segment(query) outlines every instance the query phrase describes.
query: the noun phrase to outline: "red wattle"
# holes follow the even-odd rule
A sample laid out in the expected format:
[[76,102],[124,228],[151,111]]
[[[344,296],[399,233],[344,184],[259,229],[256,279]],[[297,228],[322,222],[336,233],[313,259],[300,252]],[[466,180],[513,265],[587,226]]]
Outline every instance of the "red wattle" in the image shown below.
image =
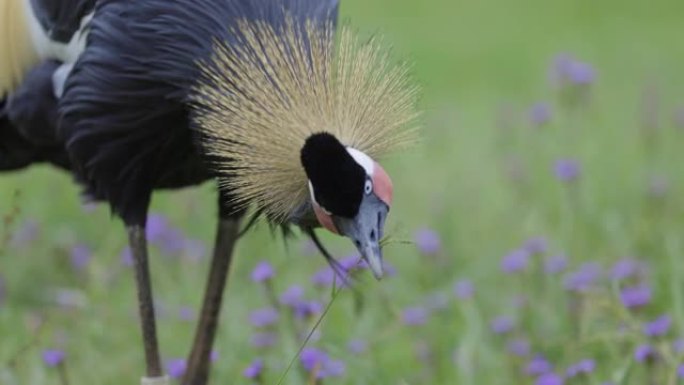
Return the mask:
[[339,234],[339,233],[335,226],[331,216],[326,213],[316,202],[312,202],[315,214],[320,224],[324,227],[330,231],[335,234]]
[[391,206],[392,201],[393,197],[393,185],[389,176],[383,168],[375,161],[373,174],[372,178],[374,190],[375,193],[379,198],[381,200],[389,206]]

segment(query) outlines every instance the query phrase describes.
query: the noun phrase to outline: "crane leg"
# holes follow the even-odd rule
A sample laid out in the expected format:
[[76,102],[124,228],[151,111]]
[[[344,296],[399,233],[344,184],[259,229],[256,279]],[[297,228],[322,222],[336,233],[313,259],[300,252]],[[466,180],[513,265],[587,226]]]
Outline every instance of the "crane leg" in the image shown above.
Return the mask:
[[166,385],[169,383],[167,377],[163,375],[160,359],[156,330],[155,314],[148,259],[147,247],[145,230],[143,226],[136,225],[127,227],[129,243],[134,259],[134,266],[139,306],[139,310],[145,354],[146,366],[146,376],[141,380],[142,385]]
[[205,385],[209,377],[210,356],[213,345],[218,324],[224,290],[227,282],[234,247],[239,236],[240,217],[232,216],[224,218],[219,219],[214,250],[207,283],[199,322],[197,327],[192,349],[188,359],[187,369],[181,384],[186,385]]

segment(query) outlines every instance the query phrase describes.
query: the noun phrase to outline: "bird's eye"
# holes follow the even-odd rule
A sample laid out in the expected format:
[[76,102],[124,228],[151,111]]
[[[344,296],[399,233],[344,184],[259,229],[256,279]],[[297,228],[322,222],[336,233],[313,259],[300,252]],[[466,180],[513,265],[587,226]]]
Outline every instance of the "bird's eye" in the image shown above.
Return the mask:
[[365,194],[369,194],[372,192],[373,188],[371,180],[366,180],[364,189],[365,193]]

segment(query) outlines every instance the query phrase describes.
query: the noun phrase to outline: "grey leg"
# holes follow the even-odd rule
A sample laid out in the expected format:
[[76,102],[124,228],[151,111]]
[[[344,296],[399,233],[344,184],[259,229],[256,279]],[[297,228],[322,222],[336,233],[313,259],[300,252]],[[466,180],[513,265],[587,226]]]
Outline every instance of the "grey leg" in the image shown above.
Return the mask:
[[[138,296],[140,318],[145,352],[146,368],[146,374],[149,380],[162,377],[162,370],[160,360],[156,331],[155,315],[151,283],[148,261],[147,247],[144,227],[140,226],[127,226],[130,247],[134,258],[134,265]],[[142,383],[153,383],[144,378]]]
[[231,217],[219,220],[213,256],[203,302],[200,319],[198,324],[192,349],[189,357],[187,370],[182,381],[183,385],[205,385],[209,377],[209,369],[210,355],[213,345],[218,324],[224,290],[226,285],[234,247],[239,236],[240,219]]

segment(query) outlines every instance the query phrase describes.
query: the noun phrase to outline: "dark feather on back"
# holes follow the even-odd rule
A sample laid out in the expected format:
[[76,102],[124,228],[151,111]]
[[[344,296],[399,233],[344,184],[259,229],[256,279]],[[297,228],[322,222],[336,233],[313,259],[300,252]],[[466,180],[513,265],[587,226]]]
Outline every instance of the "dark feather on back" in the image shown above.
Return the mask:
[[46,61],[31,70],[23,83],[5,100],[0,101],[0,171],[18,170],[36,163],[48,162],[62,169],[70,169],[70,164],[67,154],[57,137],[56,131],[57,123],[57,103],[52,90],[52,73],[59,67],[59,63],[52,61]]
[[151,192],[166,179],[172,179],[178,186],[195,184],[213,176],[202,156],[196,134],[192,129],[189,95],[199,73],[197,63],[211,55],[215,38],[235,44],[236,40],[231,31],[238,19],[265,20],[271,23],[283,23],[286,9],[303,19],[336,17],[337,0],[163,0],[102,0],[97,3],[86,50],[81,56],[66,84],[60,110],[60,135],[73,162],[75,171],[95,198],[109,201],[114,211],[129,224],[144,223]]

